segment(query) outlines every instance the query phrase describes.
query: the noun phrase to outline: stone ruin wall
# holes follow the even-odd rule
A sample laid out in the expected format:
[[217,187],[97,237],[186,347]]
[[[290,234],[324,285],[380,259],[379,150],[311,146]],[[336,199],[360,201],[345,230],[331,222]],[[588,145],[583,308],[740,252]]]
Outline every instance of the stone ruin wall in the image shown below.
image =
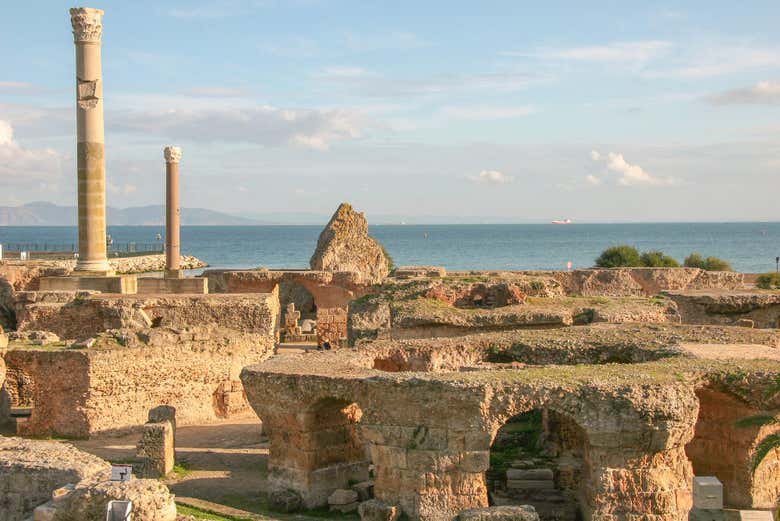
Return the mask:
[[[375,497],[400,506],[410,517],[428,520],[450,518],[462,509],[488,506],[485,474],[490,464],[490,447],[497,430],[509,418],[524,411],[546,407],[568,417],[585,432],[584,458],[586,462],[582,506],[587,519],[627,519],[637,516],[657,520],[684,520],[691,505],[690,487],[692,470],[683,448],[692,437],[696,399],[691,389],[683,386],[656,387],[643,398],[634,393],[628,401],[623,390],[580,387],[578,392],[544,383],[508,386],[452,386],[434,381],[401,382],[384,379],[371,380],[325,379],[314,376],[258,373],[250,367],[241,374],[252,406],[270,427],[269,483],[274,487],[290,488],[301,493],[307,506],[315,506],[369,464],[366,456],[347,451],[349,437],[318,436],[323,427],[313,420],[324,402],[337,407],[357,406],[361,412],[360,421],[351,425],[370,448],[370,459],[375,467]],[[353,454],[320,468],[319,452]],[[648,408],[657,416],[652,426],[645,415]],[[273,393],[278,399],[270,402],[263,397]]]
[[[79,349],[56,347],[16,346],[4,356],[9,369],[32,383],[34,408],[28,420],[19,424],[20,433],[39,435],[86,436],[95,432],[133,427],[144,423],[148,409],[160,404],[176,405],[182,424],[205,422],[249,410],[238,378],[242,367],[265,359],[273,353],[279,312],[277,296],[273,293],[261,295],[184,296],[160,298],[90,297],[80,302],[44,307],[56,311],[38,314],[34,307],[22,322],[22,328],[52,330],[66,338],[96,337],[100,347]],[[8,401],[17,391],[6,391],[6,416],[8,411]],[[124,329],[106,335],[100,332],[115,327]],[[84,322],[73,324],[82,314],[86,317]],[[147,327],[150,319],[156,327]]]
[[690,294],[671,292],[667,296],[674,301],[680,314],[682,321],[686,323],[697,324],[742,325],[759,328],[780,328],[780,295],[771,293],[746,293],[718,294],[696,293]]
[[780,499],[780,449],[775,449],[775,455],[770,454],[754,472],[752,466],[752,460],[744,455],[754,453],[758,441],[771,434],[780,432],[780,424],[749,427],[738,427],[737,422],[746,418],[767,413],[748,404],[731,394],[710,388],[704,388],[697,391],[699,407],[695,436],[686,447],[686,453],[692,462],[695,474],[699,476],[716,476],[723,484],[725,504],[734,507],[748,509],[776,508]]
[[362,283],[356,275],[348,272],[298,271],[280,271],[258,270],[235,271],[221,270],[208,270],[203,274],[209,279],[209,293],[252,294],[278,292],[279,284],[288,286],[297,285],[303,287],[311,296],[316,307],[317,333],[319,343],[326,339],[335,345],[348,336],[348,312],[349,302],[371,291],[372,287]]
[[91,292],[69,292],[50,291],[46,292],[18,292],[16,298],[17,329],[21,331],[50,331],[65,339],[85,339],[111,329],[140,329],[165,326],[176,328],[203,327],[221,327],[241,332],[267,334],[269,329],[276,330],[279,315],[278,298],[275,293],[254,296],[240,295],[174,295],[159,297],[136,295],[115,296],[98,294]]
[[161,404],[169,404],[177,407],[177,418],[182,425],[208,422],[249,410],[239,378],[241,367],[264,360],[273,353],[273,337],[266,335],[245,335],[241,341],[229,334],[219,342],[212,334],[196,341],[191,333],[178,334],[171,331],[154,331],[150,345],[80,350],[14,349],[6,354],[6,364],[13,370],[23,371],[34,383],[32,415],[18,425],[19,434],[85,437],[97,432],[134,428],[145,423],[149,409]]

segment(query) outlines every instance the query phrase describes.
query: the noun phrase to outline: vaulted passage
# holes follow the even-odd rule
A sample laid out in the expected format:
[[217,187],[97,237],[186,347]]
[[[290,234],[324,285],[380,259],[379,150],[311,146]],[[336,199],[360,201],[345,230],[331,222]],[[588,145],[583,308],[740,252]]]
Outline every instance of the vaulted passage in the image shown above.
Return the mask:
[[580,504],[584,460],[585,432],[570,418],[547,409],[537,409],[510,418],[499,430],[491,447],[490,461],[491,465],[486,474],[490,504],[495,505],[516,505],[529,504],[535,507],[543,521],[577,521],[583,519]]

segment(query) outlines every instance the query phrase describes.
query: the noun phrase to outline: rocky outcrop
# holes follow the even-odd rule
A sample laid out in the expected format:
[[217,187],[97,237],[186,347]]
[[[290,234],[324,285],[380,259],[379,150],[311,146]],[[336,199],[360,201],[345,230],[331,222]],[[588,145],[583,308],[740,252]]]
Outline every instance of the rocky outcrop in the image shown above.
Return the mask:
[[364,281],[370,283],[380,283],[388,276],[391,266],[391,262],[381,245],[368,234],[368,225],[367,221],[362,213],[355,212],[351,205],[347,203],[342,203],[337,210],[319,237],[317,247],[310,261],[310,265],[313,270],[338,271],[346,271],[359,273]]

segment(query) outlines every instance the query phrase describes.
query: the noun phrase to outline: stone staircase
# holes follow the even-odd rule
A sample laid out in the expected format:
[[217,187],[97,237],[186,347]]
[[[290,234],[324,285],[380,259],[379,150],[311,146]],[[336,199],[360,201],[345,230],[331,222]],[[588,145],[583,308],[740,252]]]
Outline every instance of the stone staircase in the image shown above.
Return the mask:
[[[491,503],[498,506],[529,504],[535,507],[542,521],[579,521],[581,517],[576,499],[571,491],[560,487],[556,482],[556,471],[549,466],[540,466],[528,467],[529,462],[520,461],[513,464],[512,468],[507,469],[505,475],[505,482],[493,481],[494,488],[491,494]],[[563,474],[568,473],[569,469],[565,469]]]

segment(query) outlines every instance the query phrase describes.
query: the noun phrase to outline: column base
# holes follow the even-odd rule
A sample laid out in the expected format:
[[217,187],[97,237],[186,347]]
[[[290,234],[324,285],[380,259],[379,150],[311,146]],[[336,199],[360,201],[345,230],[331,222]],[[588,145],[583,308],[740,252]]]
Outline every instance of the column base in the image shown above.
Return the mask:
[[166,269],[164,273],[164,278],[175,279],[179,279],[183,278],[183,273],[181,269]]
[[92,276],[96,277],[103,276],[111,276],[115,275],[115,271],[108,262],[107,260],[83,260],[79,259],[73,272],[73,276]]
[[86,275],[81,273],[62,277],[41,277],[39,284],[41,291],[73,291],[88,290],[114,294],[133,294],[137,293],[137,278],[135,275],[105,276],[107,275],[93,276]]

